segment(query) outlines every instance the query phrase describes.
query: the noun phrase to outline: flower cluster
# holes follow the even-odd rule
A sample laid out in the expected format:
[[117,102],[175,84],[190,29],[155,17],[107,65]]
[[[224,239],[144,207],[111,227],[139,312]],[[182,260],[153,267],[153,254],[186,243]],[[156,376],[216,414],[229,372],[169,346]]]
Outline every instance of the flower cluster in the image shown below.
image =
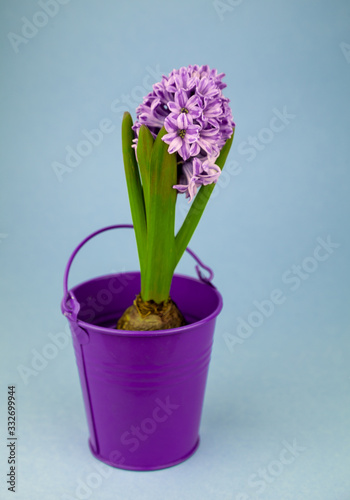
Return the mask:
[[153,85],[153,91],[146,96],[143,102],[137,109],[137,119],[133,128],[136,134],[134,144],[136,148],[138,133],[141,126],[146,124],[155,139],[163,125],[168,133],[163,136],[163,141],[169,145],[168,152],[178,154],[179,163],[182,167],[180,173],[179,184],[173,187],[184,194],[192,200],[199,186],[216,182],[221,172],[220,168],[214,163],[227,139],[232,136],[234,124],[228,98],[223,97],[222,90],[227,85],[222,82],[224,74],[218,74],[215,69],[211,69],[207,66],[190,65],[171,72],[169,76],[163,76],[161,81]]

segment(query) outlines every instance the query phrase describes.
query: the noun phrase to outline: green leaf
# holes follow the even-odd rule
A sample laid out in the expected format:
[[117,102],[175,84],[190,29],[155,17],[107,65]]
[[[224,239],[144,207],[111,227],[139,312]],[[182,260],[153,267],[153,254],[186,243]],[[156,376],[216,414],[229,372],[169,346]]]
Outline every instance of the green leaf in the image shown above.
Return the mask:
[[132,128],[133,124],[131,114],[125,111],[123,118],[122,127],[122,146],[125,174],[127,185],[130,207],[137,245],[141,272],[142,273],[145,267],[146,262],[147,238],[146,219],[144,198],[138,166],[136,159],[134,150],[132,147],[134,136]]
[[146,219],[149,212],[150,184],[150,167],[151,157],[154,141],[153,137],[149,129],[144,125],[142,125],[139,131],[137,147],[137,157],[141,175],[144,197],[146,212]]
[[[214,182],[213,184],[201,186],[193,201],[189,211],[181,227],[176,236],[175,243],[176,249],[175,268],[181,258],[198,224],[201,217],[212,192],[215,186]],[[230,150],[234,135],[235,128],[233,129],[233,133],[230,139],[228,139],[223,147],[217,160],[216,160],[215,164],[219,166],[222,170]]]
[[175,208],[177,192],[172,186],[177,183],[177,161],[176,154],[168,154],[168,145],[161,139],[166,133],[164,126],[155,140],[151,156],[150,171],[149,208],[147,224],[147,260],[145,273],[142,279],[141,295],[143,300],[154,300],[157,304],[168,299],[169,295],[171,282],[175,266]]

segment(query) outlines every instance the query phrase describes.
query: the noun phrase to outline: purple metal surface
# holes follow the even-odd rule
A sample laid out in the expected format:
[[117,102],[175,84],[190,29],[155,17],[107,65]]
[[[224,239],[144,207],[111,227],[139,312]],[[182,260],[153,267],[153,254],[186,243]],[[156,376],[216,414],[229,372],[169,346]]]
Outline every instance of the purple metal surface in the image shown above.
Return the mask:
[[73,253],[68,263],[64,280],[64,297],[62,301],[62,312],[67,316],[71,329],[90,433],[90,449],[97,458],[115,467],[136,470],[152,470],[164,468],[181,462],[193,454],[199,443],[199,428],[216,319],[222,307],[222,297],[214,287],[196,279],[174,274],[171,290],[171,296],[188,321],[188,325],[174,329],[149,332],[122,331],[114,328],[118,319],[140,291],[140,272],[113,274],[96,278],[78,285],[68,292],[68,272],[73,259],[83,244],[96,234],[115,227],[131,227],[125,225],[106,228],[85,239]]

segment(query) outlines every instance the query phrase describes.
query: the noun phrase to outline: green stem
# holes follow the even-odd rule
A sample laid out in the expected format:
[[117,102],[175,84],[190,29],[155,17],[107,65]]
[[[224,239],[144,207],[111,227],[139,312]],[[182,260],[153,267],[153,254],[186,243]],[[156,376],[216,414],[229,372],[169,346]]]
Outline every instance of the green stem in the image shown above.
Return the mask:
[[[175,238],[175,267],[176,267],[188,245],[191,238],[197,226],[212,192],[216,184],[209,184],[200,188],[193,201],[189,211],[182,225]],[[223,147],[219,156],[215,163],[217,165],[222,169],[223,169],[226,159],[230,150],[234,135],[234,128],[233,133],[230,139],[228,139]]]

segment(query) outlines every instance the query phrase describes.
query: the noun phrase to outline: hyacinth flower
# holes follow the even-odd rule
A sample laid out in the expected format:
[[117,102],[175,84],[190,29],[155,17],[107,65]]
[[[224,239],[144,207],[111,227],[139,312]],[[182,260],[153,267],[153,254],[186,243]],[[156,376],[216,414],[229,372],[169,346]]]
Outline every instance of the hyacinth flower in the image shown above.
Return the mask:
[[[224,165],[232,143],[235,127],[228,99],[221,94],[226,85],[222,80],[225,75],[207,66],[190,65],[173,71],[156,84],[136,110],[137,118],[134,125],[130,113],[124,113],[122,128],[122,144],[125,173],[140,265],[141,279],[140,293],[118,321],[117,328],[127,330],[158,330],[180,327],[187,323],[170,296],[170,288],[174,272],[196,228]],[[179,231],[175,235],[175,207],[178,194],[185,194],[191,205]]]

